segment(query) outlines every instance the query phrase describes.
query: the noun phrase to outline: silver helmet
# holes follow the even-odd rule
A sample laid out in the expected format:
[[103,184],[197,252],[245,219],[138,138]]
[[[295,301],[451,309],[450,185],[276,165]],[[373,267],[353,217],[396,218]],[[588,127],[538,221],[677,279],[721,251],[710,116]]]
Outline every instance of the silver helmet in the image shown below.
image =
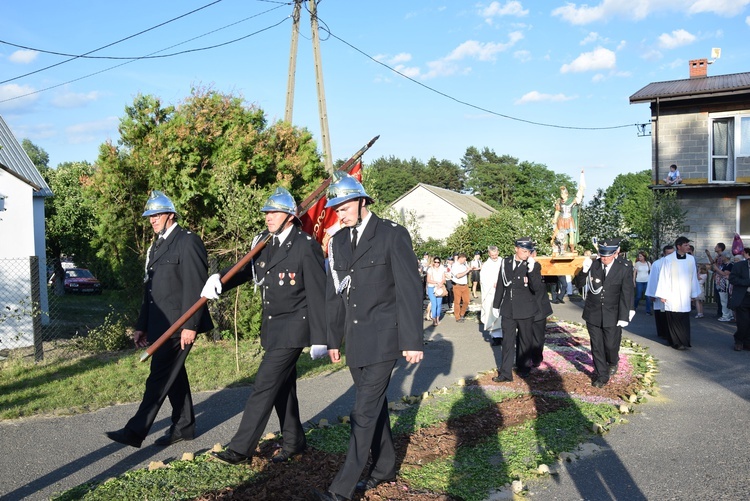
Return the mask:
[[163,192],[156,190],[152,190],[147,201],[142,217],[147,217],[153,215],[164,213],[173,213],[177,217],[177,212],[173,203],[170,198],[166,196]]
[[364,198],[367,205],[375,202],[365,191],[361,183],[352,176],[345,173],[335,172],[333,181],[328,188],[327,193],[328,200],[325,207],[327,208],[336,206],[348,201],[360,198]]
[[297,211],[297,205],[293,197],[289,192],[289,191],[282,187],[278,187],[272,195],[267,200],[265,204],[261,209],[261,212],[282,212],[296,217]]

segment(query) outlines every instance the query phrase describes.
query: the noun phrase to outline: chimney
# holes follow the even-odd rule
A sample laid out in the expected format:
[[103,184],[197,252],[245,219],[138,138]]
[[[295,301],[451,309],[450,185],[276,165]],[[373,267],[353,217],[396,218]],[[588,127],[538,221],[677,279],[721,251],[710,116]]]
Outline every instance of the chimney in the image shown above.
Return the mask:
[[689,61],[689,70],[690,78],[698,78],[707,77],[708,60],[704,58],[705,59],[697,59]]

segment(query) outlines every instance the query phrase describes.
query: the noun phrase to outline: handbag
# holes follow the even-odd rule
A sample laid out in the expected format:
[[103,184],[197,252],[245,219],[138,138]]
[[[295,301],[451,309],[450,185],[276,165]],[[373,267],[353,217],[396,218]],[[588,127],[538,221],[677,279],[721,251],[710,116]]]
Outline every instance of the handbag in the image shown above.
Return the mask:
[[443,297],[447,295],[447,289],[444,289],[446,288],[440,286],[436,286],[434,289],[434,295],[437,297]]

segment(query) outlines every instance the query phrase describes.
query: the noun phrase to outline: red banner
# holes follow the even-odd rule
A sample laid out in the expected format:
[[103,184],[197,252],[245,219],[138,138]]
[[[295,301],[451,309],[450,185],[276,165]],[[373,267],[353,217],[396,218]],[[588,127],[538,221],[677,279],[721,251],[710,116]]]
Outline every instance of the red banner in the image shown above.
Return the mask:
[[[324,254],[327,254],[328,239],[340,229],[339,220],[332,208],[325,209],[327,201],[325,194],[321,199],[312,206],[300,219],[302,223],[302,230],[314,237],[323,247]],[[361,161],[358,161],[350,171],[351,175],[361,182]]]

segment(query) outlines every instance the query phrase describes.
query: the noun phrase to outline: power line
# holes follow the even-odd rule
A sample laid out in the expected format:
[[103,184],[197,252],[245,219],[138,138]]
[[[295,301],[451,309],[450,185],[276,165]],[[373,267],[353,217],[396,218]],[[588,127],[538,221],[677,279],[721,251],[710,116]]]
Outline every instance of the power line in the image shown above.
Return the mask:
[[[168,54],[139,56],[96,56],[86,55],[92,53],[99,49],[80,55],[58,52],[25,46],[2,40],[0,40],[0,43],[22,49],[53,55],[69,57],[73,59],[135,60],[140,60],[166,58],[193,52],[197,52],[214,49],[240,41],[259,32],[255,33],[214,45],[185,50]],[[161,50],[160,52],[198,39],[242,23],[251,19],[269,13],[289,3],[285,3],[266,11],[253,15],[184,41]],[[55,65],[2,82],[0,84],[14,80],[54,66]],[[269,29],[283,22],[286,18],[274,25],[265,29]]]
[[117,44],[145,33],[197,12],[215,4],[219,3],[224,0],[216,0],[208,4],[164,22],[114,42],[108,44],[80,55],[76,55],[68,59],[40,69],[18,76],[2,81],[0,81],[0,84],[4,84],[21,78],[41,72],[46,70],[66,63],[79,58]]
[[[154,55],[205,36],[238,23],[233,23],[226,26],[170,46],[140,57],[134,58],[122,63],[55,85],[2,100],[0,100],[0,104],[36,94],[50,90],[75,82],[88,78],[143,59],[149,59]],[[286,16],[281,21],[239,38],[210,47],[209,48],[219,47],[235,43],[276,27],[285,22],[290,16]],[[199,49],[184,51],[176,54],[178,54],[200,50],[207,50],[208,48]],[[265,12],[275,11],[276,7]]]
[[325,26],[324,30],[332,37],[363,55],[367,58],[406,79],[428,90],[448,99],[468,107],[490,114],[504,118],[533,125],[554,128],[574,130],[607,130],[638,126],[643,124],[627,124],[603,127],[586,127],[568,126],[532,121],[496,112],[454,97],[418,81],[413,78],[378,60],[357,47],[346,41],[334,34]]

